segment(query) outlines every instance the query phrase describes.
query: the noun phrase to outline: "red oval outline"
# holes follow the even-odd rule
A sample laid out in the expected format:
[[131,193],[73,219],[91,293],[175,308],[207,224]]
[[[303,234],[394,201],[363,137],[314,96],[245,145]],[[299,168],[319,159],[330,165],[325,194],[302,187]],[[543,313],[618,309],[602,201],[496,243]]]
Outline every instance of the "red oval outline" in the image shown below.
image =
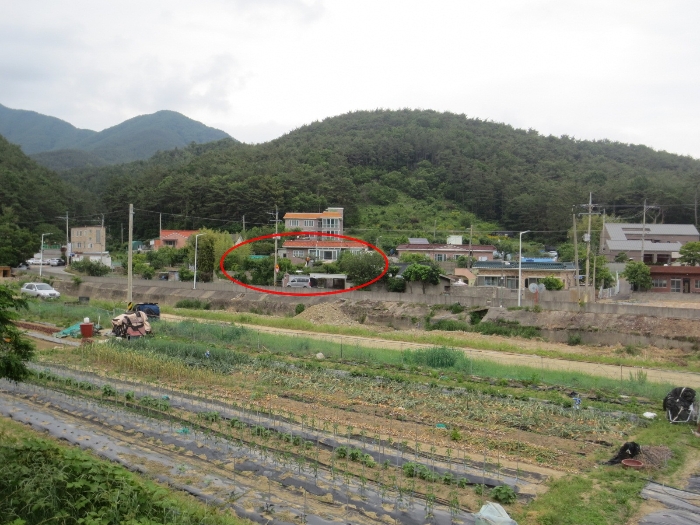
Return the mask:
[[379,281],[388,272],[389,266],[389,260],[385,253],[380,249],[374,245],[360,239],[338,234],[319,232],[307,232],[315,236],[322,236],[338,238],[354,241],[369,247],[378,252],[383,257],[385,265],[382,273],[373,279],[361,285],[355,286],[351,288],[342,290],[333,290],[328,292],[312,293],[298,293],[267,290],[243,283],[229,275],[224,267],[224,260],[232,251],[242,246],[259,240],[280,237],[292,236],[299,237],[302,232],[281,232],[281,233],[259,236],[245,241],[228,249],[222,256],[220,260],[220,269],[227,278],[234,283],[244,287],[258,292],[276,295],[304,297],[305,296],[320,296],[338,294],[358,290]]

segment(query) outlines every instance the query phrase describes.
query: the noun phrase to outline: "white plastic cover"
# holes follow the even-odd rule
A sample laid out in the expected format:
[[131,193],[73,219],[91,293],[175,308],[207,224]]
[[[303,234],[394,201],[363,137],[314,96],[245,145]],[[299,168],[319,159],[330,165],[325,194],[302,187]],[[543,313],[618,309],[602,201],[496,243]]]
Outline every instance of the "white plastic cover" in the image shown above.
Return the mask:
[[511,519],[503,507],[497,503],[487,502],[481,509],[479,513],[473,515],[476,518],[475,525],[518,525],[515,521]]

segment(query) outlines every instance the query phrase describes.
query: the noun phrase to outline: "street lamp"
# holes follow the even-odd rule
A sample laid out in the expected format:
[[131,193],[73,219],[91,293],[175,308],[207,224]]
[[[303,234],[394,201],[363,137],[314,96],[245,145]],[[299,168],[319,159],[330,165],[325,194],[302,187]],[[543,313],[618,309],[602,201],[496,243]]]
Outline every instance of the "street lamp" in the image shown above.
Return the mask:
[[40,270],[39,274],[40,278],[42,276],[43,264],[43,252],[44,240],[44,236],[48,236],[52,234],[50,233],[43,233],[41,237],[40,259]]
[[522,285],[522,238],[523,234],[530,233],[530,229],[519,233],[519,257],[518,280],[518,307],[522,306],[521,305]]
[[203,235],[205,234],[197,234],[195,237],[195,251],[194,272],[194,278],[193,289],[196,289],[197,275],[197,264],[198,242],[198,237]]

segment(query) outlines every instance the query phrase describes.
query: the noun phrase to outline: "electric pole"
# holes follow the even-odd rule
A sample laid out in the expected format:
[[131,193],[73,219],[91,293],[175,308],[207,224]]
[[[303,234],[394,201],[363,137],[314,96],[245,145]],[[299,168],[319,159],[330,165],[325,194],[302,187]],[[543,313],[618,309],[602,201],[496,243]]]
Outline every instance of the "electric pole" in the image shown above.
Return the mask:
[[585,276],[586,284],[585,282],[586,301],[588,301],[589,282],[590,260],[591,231],[592,207],[592,193],[589,193],[588,214],[588,225],[587,236],[584,240],[586,243],[586,272]]
[[[278,214],[278,207],[279,206],[275,205],[275,218],[274,220],[275,224],[274,247],[274,257],[273,280],[273,287],[276,286],[277,275],[278,271],[278,236],[277,238],[278,230],[278,221],[279,223]],[[273,215],[269,211],[268,214]]]
[[245,219],[245,215],[243,215],[242,218],[243,239],[244,241],[246,238],[246,232]]
[[473,228],[473,225],[470,225],[470,230],[469,251],[469,258],[468,262],[467,267],[471,269],[472,265],[473,252],[472,249]]
[[576,286],[578,299],[580,302],[580,290],[579,267],[578,247],[577,226],[577,217],[576,213],[573,213],[573,226],[574,248],[574,253],[576,274],[575,276],[576,282]]
[[128,241],[128,263],[127,261],[128,269],[127,296],[127,302],[131,303],[133,298],[132,295],[133,273],[132,265],[133,257],[133,204],[129,204],[129,218]]

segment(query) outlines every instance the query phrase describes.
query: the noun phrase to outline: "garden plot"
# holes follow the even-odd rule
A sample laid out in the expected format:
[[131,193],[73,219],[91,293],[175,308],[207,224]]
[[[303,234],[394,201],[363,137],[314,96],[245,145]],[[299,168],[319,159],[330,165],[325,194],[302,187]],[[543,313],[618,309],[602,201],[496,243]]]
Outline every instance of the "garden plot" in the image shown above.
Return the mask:
[[404,523],[423,523],[428,515],[436,523],[473,523],[471,517],[455,506],[442,504],[438,498],[424,499],[406,487],[398,491],[361,479],[357,482],[350,476],[339,476],[323,469],[309,469],[297,461],[288,463],[263,448],[247,447],[238,439],[200,434],[198,442],[196,433],[181,433],[163,421],[123,411],[120,407],[106,405],[88,398],[66,395],[41,387],[4,382],[0,403],[0,413],[75,444],[92,450],[99,455],[155,477],[214,503],[231,506],[241,516],[260,522],[266,522],[274,515],[276,521],[283,522],[331,523],[348,519],[355,523],[397,522]]

